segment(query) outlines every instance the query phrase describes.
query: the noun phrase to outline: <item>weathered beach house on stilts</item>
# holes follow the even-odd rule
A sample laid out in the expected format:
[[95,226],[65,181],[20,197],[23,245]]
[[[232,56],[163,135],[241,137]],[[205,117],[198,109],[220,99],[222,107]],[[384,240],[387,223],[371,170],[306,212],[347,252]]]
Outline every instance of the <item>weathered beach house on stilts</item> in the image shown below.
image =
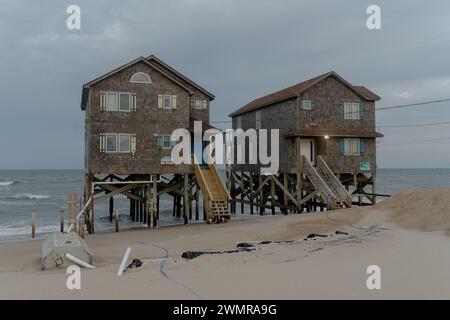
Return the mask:
[[[194,121],[203,121],[203,131],[209,128],[210,103],[214,100],[214,95],[198,85],[153,55],[146,58],[140,57],[88,83],[83,86],[81,108],[85,113],[85,203],[90,205],[86,211],[85,218],[88,231],[94,233],[94,209],[97,202],[110,199],[110,219],[113,220],[114,206],[114,197],[120,195],[129,198],[131,220],[145,223],[149,226],[156,226],[158,222],[160,197],[167,194],[173,198],[174,216],[183,217],[185,223],[194,218],[199,220],[199,201],[203,200],[204,220],[214,219],[228,214],[228,192],[214,165],[192,164],[174,165],[171,156],[172,147],[176,144],[171,135],[174,129],[184,128],[192,132]],[[195,201],[195,217],[193,217],[193,201]]]
[[361,205],[376,203],[376,139],[384,136],[375,129],[375,102],[380,100],[379,96],[362,86],[353,86],[334,71],[325,74],[254,100],[231,114],[234,129],[279,129],[280,168],[277,174],[266,176],[260,173],[261,165],[237,164],[231,165],[228,174],[228,185],[232,199],[231,208],[232,213],[236,213],[236,204],[240,202],[243,213],[245,204],[249,205],[252,215],[255,207],[263,214],[266,208],[275,213],[275,208],[280,208],[284,213],[310,211],[319,208],[335,209],[341,207],[349,207],[354,203]]

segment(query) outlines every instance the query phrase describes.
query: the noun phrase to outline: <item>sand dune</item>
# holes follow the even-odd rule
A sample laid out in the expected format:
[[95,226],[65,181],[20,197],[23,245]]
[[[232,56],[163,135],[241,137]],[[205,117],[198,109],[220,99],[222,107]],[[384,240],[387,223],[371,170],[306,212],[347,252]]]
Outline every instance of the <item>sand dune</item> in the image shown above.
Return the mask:
[[450,189],[443,188],[439,189],[408,191],[399,193],[391,198],[384,201],[376,206],[376,210],[383,210],[387,211],[391,221],[402,227],[422,230],[426,230],[442,228],[450,228]]
[[[441,298],[450,298],[450,257],[447,253],[450,239],[439,232],[430,233],[418,231],[450,225],[448,214],[450,189],[436,189],[402,193],[374,207],[355,208],[322,213],[282,216],[266,216],[243,220],[235,219],[227,224],[180,226],[88,236],[87,241],[95,256],[96,270],[82,270],[82,291],[68,291],[65,285],[66,277],[65,270],[41,272],[39,263],[40,241],[0,245],[0,298],[45,299],[239,299],[283,299],[340,298],[344,299]],[[130,271],[120,278],[115,275],[121,258],[127,246],[132,247],[132,257],[148,261],[143,267]],[[204,255],[192,260],[181,259],[181,254],[186,250],[207,251],[235,250],[240,242],[255,244],[255,250],[248,252]],[[371,291],[366,288],[367,267],[374,264],[380,266],[382,273],[382,290]],[[328,237],[307,238],[311,233],[319,233]],[[160,260],[166,256],[166,249],[169,255],[168,261]],[[160,271],[162,261],[164,270],[167,278]],[[261,241],[276,241],[269,244]]]

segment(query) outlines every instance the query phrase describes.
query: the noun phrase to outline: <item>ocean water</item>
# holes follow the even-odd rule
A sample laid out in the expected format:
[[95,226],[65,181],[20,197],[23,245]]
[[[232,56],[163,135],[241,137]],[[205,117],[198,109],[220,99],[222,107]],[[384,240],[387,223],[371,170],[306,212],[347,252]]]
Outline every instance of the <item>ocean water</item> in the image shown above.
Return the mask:
[[[31,232],[31,218],[32,212],[36,212],[37,218],[37,233],[45,233],[59,230],[59,223],[60,212],[62,208],[67,216],[67,201],[68,193],[77,193],[78,198],[83,195],[83,170],[0,170],[0,237],[12,237],[29,236]],[[377,192],[384,194],[393,194],[403,190],[440,187],[450,187],[450,169],[382,169],[378,170]],[[108,230],[114,227],[109,221],[109,211],[107,202],[96,204],[96,230]],[[170,197],[162,198],[160,203],[161,217],[160,225],[182,223],[182,219],[172,218],[172,202]],[[116,198],[115,206],[121,214],[121,226],[143,226],[139,223],[133,223],[128,219],[129,203],[125,198]]]

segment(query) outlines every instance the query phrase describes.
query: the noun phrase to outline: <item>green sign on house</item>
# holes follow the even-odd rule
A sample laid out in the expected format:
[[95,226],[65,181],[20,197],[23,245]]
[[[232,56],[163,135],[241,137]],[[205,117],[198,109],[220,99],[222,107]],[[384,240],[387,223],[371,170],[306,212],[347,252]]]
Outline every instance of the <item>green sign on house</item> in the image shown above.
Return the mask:
[[363,171],[371,171],[371,166],[370,162],[360,162],[360,170]]

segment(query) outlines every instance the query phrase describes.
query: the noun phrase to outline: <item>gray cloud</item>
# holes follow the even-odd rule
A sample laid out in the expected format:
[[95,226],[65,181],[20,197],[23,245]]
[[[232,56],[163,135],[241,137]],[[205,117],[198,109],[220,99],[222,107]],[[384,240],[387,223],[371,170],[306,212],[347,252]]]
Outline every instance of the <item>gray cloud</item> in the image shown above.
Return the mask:
[[[351,82],[368,86],[383,98],[379,105],[385,106],[450,97],[450,64],[448,56],[450,49],[450,3],[442,1],[367,1],[355,0],[337,1],[197,0],[171,1],[105,1],[101,0],[43,1],[3,0],[0,9],[0,83],[2,90],[0,126],[0,168],[81,168],[83,164],[83,115],[79,108],[81,85],[89,80],[139,56],[153,53],[217,95],[211,120],[224,121],[232,110],[259,96],[334,69]],[[382,128],[387,136],[379,143],[379,167],[448,167],[450,163],[450,140],[392,147],[383,146],[405,142],[450,136],[450,125],[410,129]],[[450,120],[449,103],[377,113],[378,125],[405,124]],[[69,4],[79,4],[82,10],[82,31],[70,31],[65,28],[66,9]],[[365,25],[367,5],[377,3],[382,9],[382,31],[369,31]]]

